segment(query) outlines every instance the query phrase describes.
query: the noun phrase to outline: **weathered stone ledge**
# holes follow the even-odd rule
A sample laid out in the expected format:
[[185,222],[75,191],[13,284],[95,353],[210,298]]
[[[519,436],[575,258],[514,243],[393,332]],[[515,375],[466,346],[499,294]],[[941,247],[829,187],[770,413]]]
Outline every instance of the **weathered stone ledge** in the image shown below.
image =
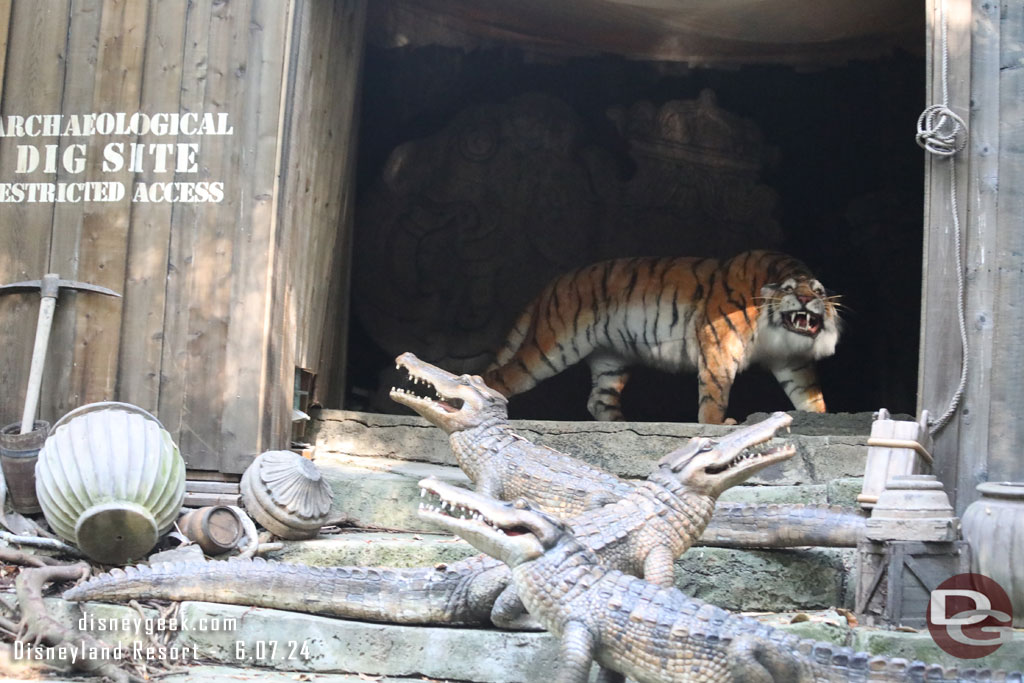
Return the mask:
[[[342,683],[373,677],[394,680],[430,678],[452,681],[476,681],[487,683],[547,680],[556,667],[558,654],[555,640],[545,633],[504,632],[491,629],[464,629],[363,623],[274,610],[185,601],[178,615],[192,630],[156,633],[158,637],[166,637],[167,647],[194,648],[200,658],[185,675],[171,679],[181,681],[249,678],[277,683],[286,679],[273,672],[291,672],[287,680],[296,680],[295,673],[308,674],[314,681]],[[950,666],[1004,668],[1020,667],[1024,657],[1024,631],[1017,630],[1013,641],[987,657],[967,662],[950,657],[935,647],[927,633],[905,633],[859,627],[851,629],[843,618],[831,611],[800,616],[774,614],[753,616],[805,637],[848,645],[876,654],[907,656]],[[84,613],[98,619],[134,621],[140,614],[127,606],[85,603]],[[83,613],[79,605],[52,598],[46,600],[49,612],[63,623],[77,624]],[[145,634],[91,630],[92,634],[113,644],[119,635],[128,648],[136,641],[150,644]],[[10,603],[14,596],[2,593],[0,599]],[[219,630],[199,626],[219,624]],[[155,616],[155,610],[146,609],[145,614]],[[48,678],[61,680],[59,673]]]
[[[574,422],[515,420],[510,423],[519,434],[537,443],[546,445],[625,477],[636,478],[647,477],[658,459],[694,436],[727,434],[731,427],[688,423]],[[314,416],[309,437],[314,444],[317,456],[332,454],[413,461],[443,465],[456,465],[444,433],[418,416],[398,416],[323,409]],[[754,484],[777,485],[825,484],[835,478],[863,476],[867,450],[866,443],[870,428],[870,414],[842,415],[812,415],[795,412],[795,429],[785,437],[796,445],[799,455],[781,466],[768,469],[752,480]],[[800,434],[801,424],[808,428],[813,434]],[[831,422],[840,433],[827,433]]]
[[[331,517],[335,520],[346,520],[353,526],[374,528],[412,530],[437,530],[434,526],[419,519],[417,515],[420,493],[417,482],[429,475],[457,485],[470,486],[469,480],[457,467],[424,462],[365,456],[355,456],[320,451],[315,461],[334,491],[334,502]],[[800,485],[791,484],[738,486],[726,491],[722,501],[756,503],[824,503],[853,505],[862,485],[861,477],[845,477],[820,484]]]
[[[727,609],[743,611],[780,611],[852,606],[851,568],[854,556],[854,549],[743,550],[694,547],[676,562],[676,585],[689,595],[706,600]],[[270,555],[272,559],[318,566],[363,566],[430,567],[443,563],[450,563],[477,553],[468,543],[450,536],[435,534],[349,532],[308,541],[286,542],[283,549]]]

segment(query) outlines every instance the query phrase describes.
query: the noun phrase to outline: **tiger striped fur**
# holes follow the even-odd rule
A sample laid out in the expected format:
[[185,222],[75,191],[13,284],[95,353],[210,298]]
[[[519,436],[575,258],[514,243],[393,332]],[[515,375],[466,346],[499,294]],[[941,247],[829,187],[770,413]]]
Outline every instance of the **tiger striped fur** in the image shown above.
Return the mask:
[[698,420],[703,423],[723,423],[735,375],[754,362],[771,370],[797,410],[825,412],[825,405],[813,361],[834,354],[841,326],[835,305],[802,262],[782,253],[758,250],[745,252],[725,261],[703,258],[628,258],[601,262],[563,274],[547,285],[521,314],[483,379],[506,396],[516,395],[586,358],[593,380],[587,408],[597,420],[622,420],[620,401],[630,365],[641,364],[672,372],[697,370],[699,399]]

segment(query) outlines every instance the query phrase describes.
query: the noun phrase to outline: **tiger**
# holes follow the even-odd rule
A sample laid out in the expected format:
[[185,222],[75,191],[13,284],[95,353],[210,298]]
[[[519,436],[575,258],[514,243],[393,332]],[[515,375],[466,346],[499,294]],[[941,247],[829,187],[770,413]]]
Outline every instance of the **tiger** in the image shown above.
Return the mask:
[[586,408],[599,421],[622,421],[621,396],[632,366],[639,364],[674,373],[696,370],[698,382],[698,421],[710,424],[725,423],[730,392],[737,374],[754,363],[771,371],[796,409],[823,414],[826,408],[814,361],[834,354],[841,328],[837,302],[802,262],[784,253],[752,249],[725,260],[692,257],[624,258],[604,261],[567,272],[551,281],[523,310],[483,376],[486,383],[507,397],[519,394],[584,359],[589,363],[592,385]]

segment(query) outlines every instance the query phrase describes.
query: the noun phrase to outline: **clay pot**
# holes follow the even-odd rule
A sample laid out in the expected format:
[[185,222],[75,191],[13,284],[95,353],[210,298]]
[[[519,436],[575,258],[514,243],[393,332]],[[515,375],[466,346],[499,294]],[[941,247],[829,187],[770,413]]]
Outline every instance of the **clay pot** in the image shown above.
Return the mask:
[[185,492],[185,463],[170,435],[157,420],[143,410],[127,404],[104,403],[84,406],[70,413],[56,423],[39,454],[35,471],[37,496],[48,524],[59,536],[79,546],[88,557],[101,563],[122,564],[144,556],[174,524],[182,505]]
[[1014,615],[1013,625],[1017,628],[1024,628],[1024,482],[991,482],[978,485],[977,489],[982,497],[967,507],[963,517],[962,527],[964,539],[970,543],[972,552],[972,571],[989,577],[999,583],[1008,594],[1012,603]]
[[276,536],[289,539],[307,539],[315,536],[328,517],[333,499],[333,492],[313,462],[291,451],[267,451],[256,458],[245,471],[240,483],[240,490],[242,505],[251,517]]
[[235,548],[244,534],[244,529],[238,512],[227,506],[208,506],[188,512],[179,519],[178,526],[182,534],[199,545],[205,553],[212,556],[221,554]]

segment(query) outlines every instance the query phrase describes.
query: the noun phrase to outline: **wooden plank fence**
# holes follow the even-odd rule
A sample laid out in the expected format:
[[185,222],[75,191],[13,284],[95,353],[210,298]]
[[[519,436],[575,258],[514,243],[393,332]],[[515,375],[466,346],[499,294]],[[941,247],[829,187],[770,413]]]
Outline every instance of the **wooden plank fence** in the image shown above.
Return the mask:
[[[48,271],[122,292],[124,299],[68,294],[59,297],[40,414],[51,421],[77,405],[110,398],[135,403],[157,414],[177,440],[190,468],[239,473],[259,451],[289,445],[293,377],[297,361],[314,373],[345,341],[333,336],[330,349],[323,347],[329,293],[340,288],[335,259],[348,231],[346,212],[365,14],[365,0],[319,1],[0,0],[0,125],[0,184],[25,183],[65,184],[104,183],[108,191],[124,191],[115,201],[0,201],[0,283],[39,278]],[[20,416],[38,307],[38,295],[0,295],[0,419],[4,425]],[[41,117],[61,115],[57,129],[33,136],[9,122]],[[96,127],[91,133],[68,128],[71,120]],[[26,161],[30,146],[41,155],[34,169]],[[149,125],[129,124],[135,113],[145,115]]]

